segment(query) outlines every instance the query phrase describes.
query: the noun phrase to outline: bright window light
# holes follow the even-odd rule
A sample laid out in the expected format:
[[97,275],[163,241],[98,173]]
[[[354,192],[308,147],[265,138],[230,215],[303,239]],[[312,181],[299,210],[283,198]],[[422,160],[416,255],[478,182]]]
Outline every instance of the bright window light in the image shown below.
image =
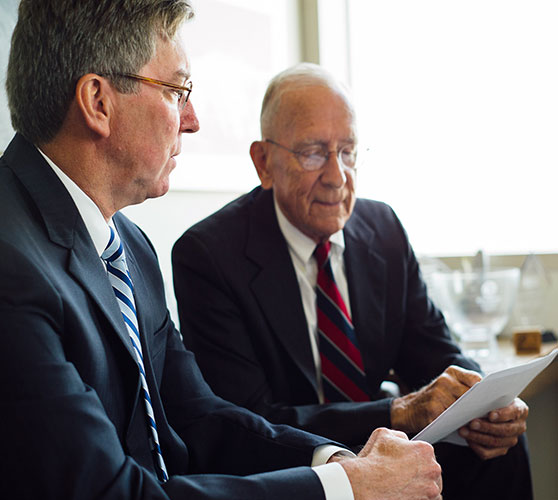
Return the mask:
[[[349,38],[349,79],[357,108],[360,142],[370,148],[366,166],[359,172],[358,195],[387,201],[398,213],[417,252],[437,255],[472,254],[481,248],[490,253],[556,252],[558,248],[557,212],[558,127],[558,3],[554,0],[475,0],[461,1],[435,0],[348,0],[347,19]],[[320,49],[328,39],[335,45],[335,37],[321,34]],[[325,0],[319,7],[328,7]]]
[[299,55],[296,1],[290,0],[279,3],[273,0],[194,0],[195,17],[184,29],[192,70],[193,89],[191,100],[200,121],[200,132],[183,136],[183,152],[178,159],[178,164],[171,177],[171,188],[175,190],[187,190],[240,192],[249,190],[260,183],[248,152],[251,142],[260,138],[259,117],[261,102],[268,82],[275,74],[296,61]]

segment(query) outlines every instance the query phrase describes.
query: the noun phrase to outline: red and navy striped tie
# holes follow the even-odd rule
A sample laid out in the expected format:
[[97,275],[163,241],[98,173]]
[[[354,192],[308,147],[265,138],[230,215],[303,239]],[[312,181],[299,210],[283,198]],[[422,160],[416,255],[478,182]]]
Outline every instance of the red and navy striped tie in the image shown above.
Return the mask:
[[370,401],[363,364],[351,318],[335,282],[329,257],[331,243],[328,241],[317,246],[314,252],[318,265],[318,271],[316,292],[317,296],[317,317],[319,346],[322,369],[322,379],[325,402],[356,401]]

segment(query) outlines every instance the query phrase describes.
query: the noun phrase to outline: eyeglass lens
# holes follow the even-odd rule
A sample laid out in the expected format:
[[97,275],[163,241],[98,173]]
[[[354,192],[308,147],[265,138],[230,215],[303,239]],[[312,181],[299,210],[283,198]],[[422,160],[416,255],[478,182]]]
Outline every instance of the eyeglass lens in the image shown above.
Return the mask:
[[192,83],[188,82],[187,86],[188,86],[187,90],[183,90],[178,103],[179,110],[182,111],[184,108],[189,99],[192,89]]
[[[301,165],[304,169],[311,170],[317,170],[324,166],[333,152],[315,151],[313,152],[302,152],[298,153],[298,158]],[[339,162],[347,168],[354,168],[356,164],[356,150],[351,146],[346,146],[338,151],[336,155]]]

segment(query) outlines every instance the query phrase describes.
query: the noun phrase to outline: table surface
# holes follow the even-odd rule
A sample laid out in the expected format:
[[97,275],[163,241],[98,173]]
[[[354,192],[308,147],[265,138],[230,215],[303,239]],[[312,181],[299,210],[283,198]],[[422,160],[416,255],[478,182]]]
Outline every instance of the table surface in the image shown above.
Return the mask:
[[[543,343],[541,346],[541,352],[537,354],[516,354],[511,339],[502,339],[498,341],[498,348],[487,357],[479,358],[476,359],[485,373],[488,373],[514,366],[520,365],[538,357],[546,355],[558,347],[558,342]],[[558,384],[558,357],[553,362],[553,363],[540,373],[526,388],[521,394],[522,399],[528,399],[542,391],[554,383]]]

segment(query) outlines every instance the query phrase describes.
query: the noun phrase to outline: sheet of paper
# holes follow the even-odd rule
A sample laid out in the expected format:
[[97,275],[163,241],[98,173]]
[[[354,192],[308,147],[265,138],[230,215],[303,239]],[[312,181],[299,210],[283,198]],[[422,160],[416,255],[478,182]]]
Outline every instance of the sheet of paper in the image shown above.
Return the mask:
[[412,440],[422,440],[433,444],[442,440],[466,446],[467,442],[456,433],[458,429],[473,419],[486,416],[490,411],[506,406],[512,402],[535,377],[551,363],[558,354],[558,349],[554,349],[551,353],[521,365],[490,373],[465,393],[433,421],[415,436]]

